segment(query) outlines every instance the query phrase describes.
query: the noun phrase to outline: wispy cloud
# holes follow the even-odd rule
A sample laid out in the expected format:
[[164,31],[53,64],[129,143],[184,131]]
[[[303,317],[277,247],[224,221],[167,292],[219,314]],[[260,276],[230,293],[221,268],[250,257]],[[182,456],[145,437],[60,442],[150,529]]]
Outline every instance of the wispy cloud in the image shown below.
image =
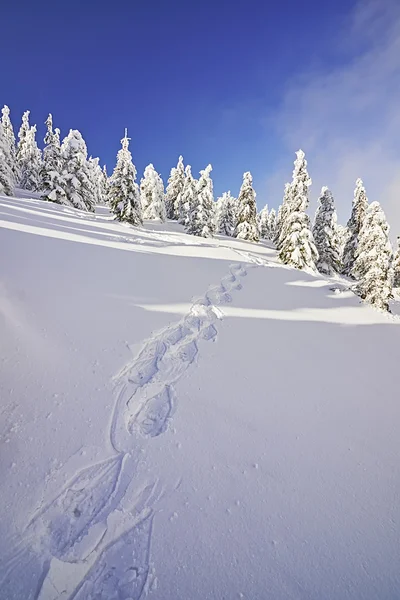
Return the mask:
[[364,181],[370,200],[380,200],[395,234],[400,233],[400,2],[396,0],[362,0],[349,19],[346,31],[340,32],[335,50],[337,60],[334,68],[301,72],[297,79],[289,84],[278,112],[273,115],[274,123],[287,153],[286,163],[267,182],[270,197],[281,198],[284,183],[290,173],[290,162],[294,156],[294,151],[300,147],[305,149],[313,182],[313,201],[317,196],[322,185],[328,185],[335,194],[341,222],[346,220],[350,211],[355,179],[360,176]]

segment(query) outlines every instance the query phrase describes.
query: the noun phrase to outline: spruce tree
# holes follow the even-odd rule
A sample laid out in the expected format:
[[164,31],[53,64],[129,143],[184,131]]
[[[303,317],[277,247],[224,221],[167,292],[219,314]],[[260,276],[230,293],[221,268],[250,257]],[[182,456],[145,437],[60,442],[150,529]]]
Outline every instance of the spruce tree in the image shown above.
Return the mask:
[[90,188],[93,199],[95,205],[104,205],[106,201],[106,189],[104,183],[104,174],[99,164],[99,158],[89,157],[87,164],[89,176]]
[[11,166],[10,151],[8,140],[4,132],[3,126],[0,120],[0,194],[4,194],[10,196],[13,194],[14,186],[14,178]]
[[351,216],[347,224],[347,239],[343,253],[343,274],[354,278],[354,272],[355,255],[358,244],[358,237],[361,230],[368,206],[368,199],[361,179],[357,179],[355,189]]
[[108,201],[108,197],[109,179],[107,171],[106,165],[104,165],[102,171],[102,177],[101,181],[102,189],[102,197],[104,201],[105,205]]
[[269,230],[269,239],[273,241],[275,239],[276,231],[276,213],[275,209],[271,209],[269,216],[268,228]]
[[200,171],[200,179],[198,180],[195,200],[189,215],[187,229],[188,233],[199,236],[206,237],[212,237],[215,232],[214,227],[214,209],[213,186],[212,180],[210,174],[212,170],[212,166],[208,165],[204,170]]
[[185,170],[183,162],[183,157],[179,155],[177,166],[172,168],[170,174],[166,191],[166,208],[167,218],[178,220],[181,216],[181,210],[182,200],[181,195],[183,190],[185,179]]
[[275,233],[273,241],[276,243],[277,247],[279,247],[279,242],[282,230],[282,226],[284,221],[288,206],[290,190],[290,184],[286,183],[284,187],[284,194],[281,206],[279,206],[277,216],[276,215]]
[[400,237],[398,237],[397,240],[397,250],[394,256],[393,265],[393,275],[394,279],[393,286],[396,288],[400,288]]
[[217,216],[217,233],[232,237],[236,224],[235,198],[232,197],[230,191],[224,193],[220,199],[219,197],[219,204]]
[[252,182],[253,183],[251,172],[245,172],[243,176],[243,181],[238,198],[238,210],[235,229],[233,235],[237,238],[254,242],[259,242],[259,233],[257,221],[257,211],[255,198],[256,194],[253,188]]
[[151,219],[149,220],[160,219],[163,223],[166,219],[165,197],[164,186],[162,179],[154,168],[153,164],[149,164],[145,169],[143,177],[140,184],[140,191],[143,219]]
[[198,181],[194,179],[191,171],[191,166],[187,165],[185,168],[185,175],[184,184],[181,194],[180,192],[181,211],[182,215],[180,220],[187,230],[189,229],[191,216],[197,201],[197,189]]
[[121,142],[122,146],[117,155],[117,163],[112,175],[109,179],[108,194],[108,200],[111,210],[114,214],[116,220],[128,222],[133,225],[137,226],[142,224],[142,213],[139,188],[136,182],[137,171],[132,161],[132,156],[129,150],[129,144],[130,138],[127,137],[127,130],[125,130],[125,135]]
[[63,167],[63,162],[61,153],[60,134],[60,129],[53,129],[52,115],[50,113],[45,123],[47,127],[47,131],[44,139],[45,145],[43,152],[43,159],[41,171],[41,188],[43,191],[43,199],[60,204],[69,204],[65,191],[66,183],[62,175]]
[[258,216],[258,222],[259,226],[260,238],[265,239],[269,239],[269,233],[270,235],[269,226],[269,215],[268,204],[265,205],[265,206],[260,212]]
[[67,199],[75,208],[92,212],[95,212],[95,201],[91,187],[90,175],[87,158],[87,149],[86,144],[81,134],[78,130],[70,130],[69,134],[64,138],[61,148],[61,152],[63,163],[63,171],[62,176],[65,181],[65,190]]
[[313,234],[315,243],[319,256],[317,264],[317,268],[321,273],[329,275],[340,272],[340,243],[337,228],[337,217],[332,192],[326,187],[322,187],[321,194],[319,198],[319,205],[316,212],[313,228]]
[[362,299],[382,310],[389,310],[389,300],[392,296],[393,276],[392,260],[393,256],[391,244],[389,238],[389,227],[383,210],[378,202],[373,202],[368,208],[363,218],[363,222],[358,235],[358,242],[355,254],[355,260],[353,268],[353,273],[358,279],[356,291]]
[[294,163],[293,179],[288,191],[288,195],[282,210],[281,217],[280,233],[278,242],[279,256],[280,260],[285,264],[301,269],[315,270],[315,263],[318,259],[318,252],[315,246],[308,215],[305,213],[308,206],[308,189],[311,184],[311,179],[308,174],[307,169],[307,162],[303,151],[300,150],[296,153],[297,157]]
[[36,142],[36,126],[29,127],[29,117],[30,111],[26,111],[23,115],[21,127],[19,131],[19,141],[17,149],[16,159],[19,176],[18,184],[23,189],[33,191],[39,191],[41,187],[41,170],[42,166],[41,153]]
[[6,149],[5,147],[6,158],[8,165],[11,169],[13,176],[13,182],[18,182],[19,176],[16,159],[16,143],[14,131],[12,123],[10,117],[10,111],[9,106],[5,105],[2,110],[2,115],[1,122],[3,129],[3,134],[5,139]]

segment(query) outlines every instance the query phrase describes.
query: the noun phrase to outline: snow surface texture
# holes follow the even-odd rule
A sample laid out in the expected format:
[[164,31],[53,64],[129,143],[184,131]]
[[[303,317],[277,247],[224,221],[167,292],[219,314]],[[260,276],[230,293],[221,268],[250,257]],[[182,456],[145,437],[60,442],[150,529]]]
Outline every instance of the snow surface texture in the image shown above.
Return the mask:
[[231,238],[202,239],[183,234],[181,225],[148,223],[140,229],[113,222],[106,208],[99,206],[95,215],[33,199],[0,197],[0,251],[3,258],[0,285],[1,434],[2,504],[0,583],[1,599],[54,600],[59,598],[84,600],[268,598],[279,599],[395,598],[400,596],[398,439],[397,356],[400,322],[396,316],[382,314],[359,302],[346,280],[318,277],[281,266],[268,243],[256,245]]

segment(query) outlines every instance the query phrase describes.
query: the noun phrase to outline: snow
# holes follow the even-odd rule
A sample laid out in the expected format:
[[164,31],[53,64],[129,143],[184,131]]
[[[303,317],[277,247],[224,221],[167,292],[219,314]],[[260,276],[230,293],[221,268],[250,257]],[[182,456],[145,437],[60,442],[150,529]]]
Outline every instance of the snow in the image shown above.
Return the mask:
[[0,495],[2,509],[0,581],[2,598],[24,600],[147,598],[151,600],[224,598],[281,599],[395,598],[400,594],[399,555],[399,518],[397,356],[400,320],[361,303],[343,279],[309,274],[280,265],[270,244],[256,244],[221,236],[207,239],[186,235],[178,223],[147,223],[139,229],[113,221],[106,207],[97,207],[96,215],[26,197],[0,199],[0,251],[2,259],[0,291],[1,470],[3,478]]

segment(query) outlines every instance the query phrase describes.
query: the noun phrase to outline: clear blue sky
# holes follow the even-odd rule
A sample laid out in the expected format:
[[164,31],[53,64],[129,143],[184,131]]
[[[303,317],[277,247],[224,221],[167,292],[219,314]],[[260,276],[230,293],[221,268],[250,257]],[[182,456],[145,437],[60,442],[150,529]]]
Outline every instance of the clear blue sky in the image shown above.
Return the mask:
[[[236,195],[245,169],[252,171],[260,205],[264,203],[263,182],[281,158],[282,144],[273,125],[274,114],[293,78],[305,68],[331,66],[340,59],[332,50],[354,4],[352,0],[325,2],[318,0],[281,0],[273,3],[266,0],[138,1],[77,1],[61,2],[38,0],[17,2],[8,1],[2,6],[0,48],[1,82],[0,103],[10,105],[16,133],[23,110],[31,109],[31,123],[37,123],[41,144],[47,113],[52,112],[55,126],[61,127],[63,137],[70,128],[80,129],[86,141],[91,155],[98,156],[112,170],[124,128],[128,126],[133,157],[140,177],[146,164],[152,162],[165,180],[181,152],[196,173],[210,161],[213,166],[213,176],[216,195],[229,188]],[[293,156],[287,166],[291,173]]]

